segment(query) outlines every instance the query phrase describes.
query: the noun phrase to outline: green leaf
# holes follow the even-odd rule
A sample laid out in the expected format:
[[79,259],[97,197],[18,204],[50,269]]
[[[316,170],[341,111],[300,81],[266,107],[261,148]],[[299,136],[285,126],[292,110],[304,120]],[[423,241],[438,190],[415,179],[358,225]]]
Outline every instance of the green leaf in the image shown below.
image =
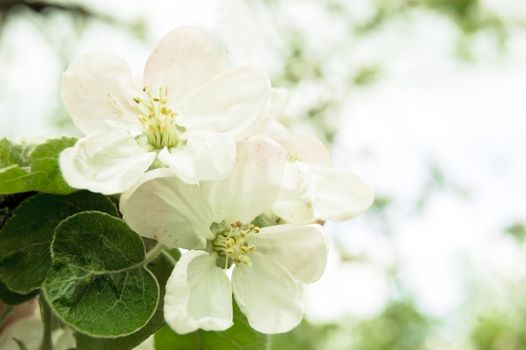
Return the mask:
[[155,350],[188,350],[192,349],[201,350],[260,350],[269,349],[268,336],[257,332],[250,327],[246,318],[241,312],[234,302],[234,325],[227,330],[222,332],[206,331],[201,330],[191,333],[183,335],[176,334],[167,324],[155,334]]
[[7,195],[0,195],[0,230],[3,228],[7,220],[11,217],[14,210],[19,205],[26,199],[35,194],[34,192],[26,192],[24,193],[13,194]]
[[59,155],[62,150],[73,145],[77,139],[62,137],[64,138],[51,139],[39,145],[32,145],[26,144],[16,145],[5,139],[0,140],[0,194],[17,193],[22,192],[35,191],[58,194],[67,194],[76,191],[66,184],[61,174],[58,162]]
[[25,302],[33,298],[38,294],[38,290],[33,291],[27,294],[21,294],[13,292],[6,287],[5,284],[0,281],[0,301],[8,305],[17,305]]
[[19,144],[14,144],[5,138],[0,139],[0,167],[6,167],[13,164],[18,164],[21,166],[28,166],[29,164],[28,158],[29,158],[28,154],[31,150],[31,145],[25,143]]
[[40,288],[51,265],[50,246],[55,228],[61,221],[72,215],[82,211],[93,210],[103,211],[116,216],[118,212],[114,205],[104,196],[86,191],[80,191],[67,196],[63,196],[47,194],[37,194],[24,201],[13,211],[13,215],[6,223],[0,233],[0,279],[11,291],[21,294],[26,294],[36,289]]
[[172,271],[174,266],[171,259],[162,255],[149,264],[148,267],[156,277],[160,287],[160,298],[159,303],[154,315],[147,325],[138,331],[128,336],[116,338],[96,338],[80,333],[76,333],[77,345],[77,350],[95,350],[100,349],[127,350],[135,348],[164,325],[164,321],[163,302],[166,282]]
[[58,316],[66,323],[76,330],[94,337],[118,337],[131,334],[143,327],[150,321],[158,305],[160,291],[156,277],[144,266],[145,260],[144,245],[140,237],[126,225],[124,221],[101,212],[82,212],[69,217],[56,228],[52,248],[52,266],[44,283],[44,292],[47,300]]

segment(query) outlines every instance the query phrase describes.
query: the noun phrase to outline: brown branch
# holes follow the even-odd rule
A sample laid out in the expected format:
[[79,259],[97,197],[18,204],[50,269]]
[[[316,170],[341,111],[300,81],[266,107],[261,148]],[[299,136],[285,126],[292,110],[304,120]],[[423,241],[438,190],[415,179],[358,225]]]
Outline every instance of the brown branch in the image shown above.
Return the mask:
[[23,6],[30,9],[35,12],[40,14],[44,14],[48,11],[62,11],[79,17],[97,19],[108,22],[114,23],[118,21],[110,16],[93,11],[83,6],[74,4],[69,5],[65,4],[52,3],[44,1],[11,0],[0,0],[0,15],[5,15],[13,8],[19,6]]

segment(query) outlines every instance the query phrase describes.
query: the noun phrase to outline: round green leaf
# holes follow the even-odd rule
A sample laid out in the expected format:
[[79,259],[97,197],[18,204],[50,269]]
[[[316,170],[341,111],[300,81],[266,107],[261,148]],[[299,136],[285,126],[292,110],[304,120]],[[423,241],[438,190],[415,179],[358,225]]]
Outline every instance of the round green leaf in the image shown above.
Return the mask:
[[101,212],[83,212],[74,215],[63,221],[55,230],[55,236],[52,246],[52,266],[44,284],[44,290],[47,301],[62,320],[73,328],[85,334],[96,337],[118,337],[130,334],[145,326],[152,317],[158,305],[160,292],[158,282],[152,273],[144,266],[145,255],[143,242],[140,237],[121,220]]
[[106,212],[113,215],[118,215],[117,209],[106,196],[85,191],[81,191],[65,196],[46,194],[37,194],[27,199],[13,211],[13,215],[6,223],[0,232],[0,279],[11,291],[21,294],[26,294],[41,287],[51,264],[50,246],[55,228],[60,222],[69,216],[85,210],[97,210]]
[[36,290],[27,294],[21,294],[15,293],[9,290],[5,285],[5,284],[0,281],[0,301],[8,305],[15,305],[23,303],[30,300],[35,297],[39,293]]
[[144,327],[132,334],[123,337],[113,338],[101,338],[93,337],[77,332],[75,336],[77,343],[77,350],[107,349],[116,350],[129,350],[135,348],[164,325],[163,301],[165,293],[165,286],[174,266],[171,258],[162,255],[148,264],[148,268],[156,277],[160,287],[160,299],[154,315]]

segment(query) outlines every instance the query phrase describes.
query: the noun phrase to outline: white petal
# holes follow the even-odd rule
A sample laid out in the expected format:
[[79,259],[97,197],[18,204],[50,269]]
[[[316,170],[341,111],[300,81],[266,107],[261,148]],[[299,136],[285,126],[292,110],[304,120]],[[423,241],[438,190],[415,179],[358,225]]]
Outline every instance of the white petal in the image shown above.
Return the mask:
[[287,151],[289,156],[297,156],[301,162],[322,166],[331,166],[332,162],[329,150],[325,144],[320,140],[310,135],[302,134],[297,134],[295,135],[288,135],[284,137],[282,136],[274,139]]
[[287,162],[285,166],[284,177],[281,190],[277,199],[273,204],[272,208],[272,212],[286,221],[292,223],[310,223],[316,220],[314,213],[311,197],[309,191],[311,182],[310,179],[310,167],[300,162]]
[[166,293],[164,301],[164,313],[167,324],[177,333],[184,334],[200,329],[207,330],[224,330],[232,326],[232,291],[231,284],[223,269],[216,266],[215,261],[215,256],[203,251],[189,251],[180,258],[166,284]]
[[342,221],[351,219],[367,210],[372,205],[374,198],[374,194],[372,188],[361,180],[361,179],[349,170],[321,167],[312,165],[310,168],[310,180],[311,182],[309,190],[312,201],[315,218],[327,220]]
[[132,229],[141,235],[157,240],[169,248],[179,247],[190,249],[205,248],[207,239],[213,238],[210,228],[212,221],[212,215],[210,207],[207,201],[207,194],[202,187],[195,185],[188,185],[177,179],[169,169],[158,169],[148,173],[140,185],[122,195],[120,201],[120,209],[125,220]]
[[168,101],[172,108],[180,105],[186,97],[194,93],[205,82],[228,68],[228,60],[225,50],[217,38],[203,30],[195,27],[184,26],[171,31],[162,38],[150,56],[145,66],[144,77],[144,83],[155,91],[161,86],[168,88]]
[[165,148],[158,155],[159,159],[172,170],[183,181],[190,184],[195,184],[201,181],[224,179],[231,171],[234,165],[235,159],[235,144],[227,136],[216,133],[206,132],[200,132],[198,133],[186,133],[187,143],[183,148],[169,150]]
[[232,285],[235,298],[242,312],[246,315],[251,327],[260,332],[268,334],[283,333],[291,330],[301,322],[303,315],[303,306],[302,287],[283,267],[270,258],[256,251],[250,254],[252,265],[237,265],[233,272],[232,279]]
[[270,96],[265,106],[264,111],[264,118],[271,119],[277,118],[281,115],[287,104],[289,99],[289,95],[287,90],[280,88],[271,88]]
[[90,135],[79,140],[73,147],[65,149],[60,156],[60,165],[62,173],[67,183],[72,187],[107,194],[121,193],[129,189],[140,180],[155,158],[155,153],[149,151],[137,143],[133,136],[120,130],[113,131]]
[[317,281],[322,275],[325,270],[328,249],[324,234],[320,225],[312,224],[314,225],[281,225],[266,227],[261,230],[259,235],[255,236],[249,236],[249,242],[255,246],[257,251],[268,256],[280,264],[297,279],[305,283],[311,283]]
[[230,175],[226,179],[208,184],[210,193],[209,202],[214,212],[214,216],[217,222],[224,220],[228,222],[239,220],[244,223],[249,223],[257,216],[269,210],[272,204],[276,199],[280,189],[285,161],[285,154],[282,148],[271,140],[260,137],[255,137],[248,140],[239,142],[237,146],[236,162]]
[[268,117],[269,112],[266,106],[263,112],[263,117],[256,123],[249,128],[245,133],[248,136],[257,135],[261,135],[270,138],[274,141],[289,137],[290,133],[286,126],[281,123],[277,119]]
[[250,127],[262,117],[262,111],[270,94],[270,82],[268,76],[263,72],[253,67],[245,66],[239,66],[223,73],[210,80],[199,89],[195,94],[191,96],[181,112],[181,117],[184,125],[190,130],[204,129],[219,132],[228,132],[237,137],[245,130]]
[[65,107],[77,127],[85,134],[91,134],[115,128],[122,128],[134,131],[140,131],[140,124],[137,118],[137,113],[132,109],[133,97],[139,96],[139,91],[133,79],[128,66],[126,62],[111,54],[94,53],[84,55],[72,62],[62,76],[61,83],[61,93]]

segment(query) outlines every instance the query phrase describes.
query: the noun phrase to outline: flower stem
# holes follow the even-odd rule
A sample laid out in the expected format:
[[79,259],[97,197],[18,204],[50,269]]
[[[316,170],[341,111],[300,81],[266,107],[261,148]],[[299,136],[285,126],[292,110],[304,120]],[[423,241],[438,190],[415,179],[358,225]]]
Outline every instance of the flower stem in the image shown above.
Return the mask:
[[145,264],[147,264],[152,261],[154,260],[163,252],[164,248],[164,247],[161,243],[157,243],[150,251],[148,251],[145,257]]
[[44,298],[42,293],[39,300],[40,303],[42,318],[44,325],[43,336],[41,345],[39,349],[42,350],[53,350],[52,335],[52,328],[53,314],[51,309],[49,305]]
[[163,255],[171,264],[175,266],[177,262],[177,260],[167,251],[163,251]]

